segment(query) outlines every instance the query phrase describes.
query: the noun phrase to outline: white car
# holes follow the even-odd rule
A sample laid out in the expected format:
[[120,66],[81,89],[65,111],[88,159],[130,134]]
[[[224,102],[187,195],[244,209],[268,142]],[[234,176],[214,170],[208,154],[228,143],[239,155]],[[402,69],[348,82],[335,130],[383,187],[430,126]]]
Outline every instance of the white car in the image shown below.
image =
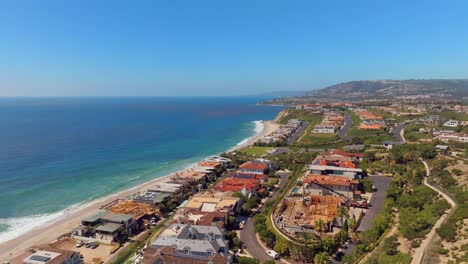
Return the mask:
[[276,252],[272,250],[267,250],[266,252],[271,258],[275,259],[279,259],[279,254]]
[[77,242],[75,246],[77,247],[75,248],[79,248],[83,246],[84,246],[85,243],[82,241],[78,242]]

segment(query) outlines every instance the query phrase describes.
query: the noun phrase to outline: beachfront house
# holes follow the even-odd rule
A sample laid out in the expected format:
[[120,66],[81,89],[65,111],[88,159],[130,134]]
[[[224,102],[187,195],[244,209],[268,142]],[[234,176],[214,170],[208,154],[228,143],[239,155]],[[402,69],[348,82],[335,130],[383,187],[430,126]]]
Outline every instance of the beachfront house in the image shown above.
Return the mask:
[[172,224],[160,234],[156,240],[149,246],[157,249],[167,247],[172,247],[179,255],[190,256],[200,258],[207,259],[214,255],[219,254],[230,259],[228,243],[224,238],[224,231],[216,226],[202,226],[187,224]]
[[103,243],[110,243],[114,241],[121,241],[127,239],[127,236],[133,234],[138,231],[138,228],[132,214],[116,214],[108,213],[104,210],[100,210],[89,217],[82,219],[82,226],[73,234],[79,239],[88,237],[93,238],[98,240]]
[[3,263],[16,264],[72,264],[80,264],[84,263],[79,252],[69,250],[61,249],[49,246],[36,246],[29,249],[22,254],[12,259],[8,262]]

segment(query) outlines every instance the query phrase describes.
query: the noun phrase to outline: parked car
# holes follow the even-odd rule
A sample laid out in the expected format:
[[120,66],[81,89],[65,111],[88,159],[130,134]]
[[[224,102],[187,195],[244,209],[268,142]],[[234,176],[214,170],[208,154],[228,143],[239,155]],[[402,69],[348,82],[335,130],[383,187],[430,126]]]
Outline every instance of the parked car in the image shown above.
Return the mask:
[[90,248],[92,244],[92,242],[86,242],[85,245],[86,248]]
[[272,250],[267,250],[266,252],[268,255],[269,256],[274,259],[279,259],[279,254],[276,252]]
[[86,244],[82,241],[78,241],[80,242],[77,242],[75,246],[78,248],[79,248],[85,245]]
[[97,242],[92,242],[90,248],[93,249],[97,248],[99,245]]

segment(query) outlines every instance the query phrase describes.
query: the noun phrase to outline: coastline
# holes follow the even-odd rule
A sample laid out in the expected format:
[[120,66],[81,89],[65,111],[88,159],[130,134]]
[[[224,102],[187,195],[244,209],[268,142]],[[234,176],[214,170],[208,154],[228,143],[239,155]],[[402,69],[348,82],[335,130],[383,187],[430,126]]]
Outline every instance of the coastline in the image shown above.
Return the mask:
[[[191,167],[191,166],[164,176],[149,181],[131,188],[86,203],[82,205],[65,209],[59,217],[40,226],[32,229],[10,240],[0,243],[0,260],[6,260],[24,252],[28,248],[32,246],[50,243],[54,241],[61,235],[71,232],[81,221],[81,219],[85,217],[101,207],[117,199],[120,199],[138,192],[144,191],[155,184],[168,182],[173,175]],[[251,145],[259,139],[269,134],[280,126],[272,121],[253,121],[260,123],[256,123],[255,134],[239,143],[238,145],[227,151],[234,151]],[[261,123],[261,129],[256,130]]]

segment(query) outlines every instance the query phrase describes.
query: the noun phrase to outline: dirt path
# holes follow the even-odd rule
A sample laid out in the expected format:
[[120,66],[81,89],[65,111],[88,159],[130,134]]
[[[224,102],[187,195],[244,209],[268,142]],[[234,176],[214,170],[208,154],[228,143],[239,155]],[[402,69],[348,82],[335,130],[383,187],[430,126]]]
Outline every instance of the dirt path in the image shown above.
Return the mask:
[[[420,247],[416,249],[413,255],[412,264],[417,264],[422,263],[423,257],[427,247],[432,241],[435,234],[435,230],[440,227],[443,222],[447,218],[448,214],[445,214],[440,217],[426,237],[422,242]],[[426,161],[422,161],[426,169],[426,176],[423,181],[423,184],[427,186],[435,191],[445,199],[450,204],[451,208],[449,213],[453,212],[456,208],[456,202],[447,195],[431,185],[427,183],[427,179],[430,174],[430,170],[428,165]]]

